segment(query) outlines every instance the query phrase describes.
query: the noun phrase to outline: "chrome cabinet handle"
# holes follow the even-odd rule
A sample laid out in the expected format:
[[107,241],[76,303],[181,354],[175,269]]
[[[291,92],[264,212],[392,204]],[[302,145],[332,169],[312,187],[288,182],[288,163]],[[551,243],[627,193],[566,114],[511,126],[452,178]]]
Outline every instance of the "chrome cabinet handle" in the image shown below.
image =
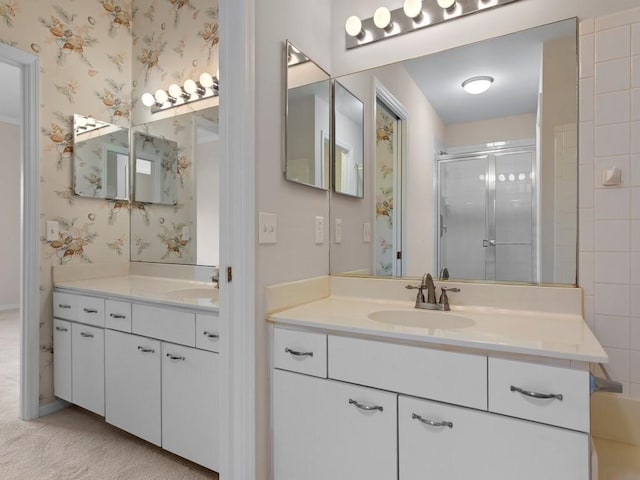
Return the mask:
[[564,396],[561,394],[547,394],[530,391],[525,390],[515,386],[511,385],[509,390],[512,392],[517,392],[529,397],[539,399],[556,399],[562,401]]
[[126,315],[121,314],[111,313],[110,316],[111,318],[118,319],[125,319],[126,317]]
[[140,346],[138,346],[137,349],[143,353],[155,353],[155,350],[151,348]]
[[98,310],[84,307],[83,310],[84,312],[94,314],[98,313]]
[[384,411],[382,406],[372,405],[365,405],[356,401],[357,400],[349,399],[349,404],[353,405],[362,410],[369,411],[379,410],[380,412]]
[[440,421],[440,422],[428,419],[426,419],[421,416],[417,414],[413,413],[411,417],[411,418],[419,421],[424,424],[435,427],[444,427],[453,428],[453,423],[448,421]]
[[57,331],[63,332],[67,332],[68,330],[68,329],[63,327],[57,326],[55,327]]
[[59,304],[58,307],[62,309],[71,309],[71,305],[65,304]]
[[177,356],[170,353],[167,353],[166,356],[172,360],[185,360],[185,357],[183,356]]
[[85,332],[81,332],[81,336],[87,338],[94,338],[94,334]]
[[293,350],[289,348],[285,348],[285,352],[297,357],[313,357],[313,352],[302,352]]
[[204,335],[209,338],[219,338],[219,336],[218,334],[207,331],[203,331],[203,335]]

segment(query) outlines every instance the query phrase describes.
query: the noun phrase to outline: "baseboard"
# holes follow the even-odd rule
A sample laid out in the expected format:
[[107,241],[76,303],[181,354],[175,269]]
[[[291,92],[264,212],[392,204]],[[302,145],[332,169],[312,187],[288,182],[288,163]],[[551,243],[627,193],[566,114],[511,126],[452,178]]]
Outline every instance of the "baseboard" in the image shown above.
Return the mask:
[[51,403],[43,405],[39,407],[39,417],[43,417],[57,412],[62,410],[72,405],[70,403],[60,399],[57,399]]
[[595,393],[591,399],[591,432],[594,436],[605,439],[637,446],[640,446],[640,400],[619,395],[600,393]]
[[19,309],[19,304],[14,304],[16,305],[0,305],[0,311],[15,310]]

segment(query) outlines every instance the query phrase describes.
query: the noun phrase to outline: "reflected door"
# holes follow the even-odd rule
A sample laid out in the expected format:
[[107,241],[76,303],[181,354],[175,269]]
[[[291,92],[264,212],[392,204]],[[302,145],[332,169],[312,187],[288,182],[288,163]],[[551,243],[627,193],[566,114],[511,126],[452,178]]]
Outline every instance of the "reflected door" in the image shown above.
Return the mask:
[[535,150],[529,147],[499,151],[441,157],[438,161],[438,208],[439,212],[438,267],[441,273],[445,267],[452,279],[478,279],[521,282],[536,282],[536,213],[534,180]]

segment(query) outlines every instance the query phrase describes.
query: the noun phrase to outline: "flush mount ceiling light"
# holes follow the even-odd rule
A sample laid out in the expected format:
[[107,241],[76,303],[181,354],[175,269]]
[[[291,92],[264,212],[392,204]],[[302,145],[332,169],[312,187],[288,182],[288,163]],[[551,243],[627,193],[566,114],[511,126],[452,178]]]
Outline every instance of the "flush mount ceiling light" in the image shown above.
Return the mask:
[[200,75],[198,83],[191,79],[187,79],[182,87],[175,83],[170,85],[167,90],[159,89],[153,94],[146,92],[141,96],[141,100],[144,106],[151,108],[151,112],[153,113],[170,108],[175,107],[203,99],[218,96],[218,87],[219,83],[218,78],[218,71],[214,77],[209,72],[205,72]]
[[449,21],[471,14],[484,11],[518,1],[518,0],[404,0],[402,7],[392,10],[382,6],[376,9],[372,17],[363,19],[355,15],[347,18],[345,25],[346,48],[349,49],[364,45],[430,26]]
[[462,83],[462,87],[466,92],[470,94],[475,95],[481,94],[487,91],[492,85],[494,81],[494,78],[489,76],[478,76],[467,79]]

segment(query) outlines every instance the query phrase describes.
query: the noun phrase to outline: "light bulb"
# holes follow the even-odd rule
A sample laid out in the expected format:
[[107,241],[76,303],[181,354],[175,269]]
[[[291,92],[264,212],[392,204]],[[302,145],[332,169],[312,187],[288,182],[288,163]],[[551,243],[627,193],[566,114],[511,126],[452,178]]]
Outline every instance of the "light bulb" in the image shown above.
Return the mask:
[[204,72],[199,76],[199,81],[202,86],[206,88],[211,88],[214,84],[213,77],[208,72]]
[[390,10],[386,7],[380,7],[375,10],[374,14],[373,19],[375,26],[381,29],[386,29],[390,26],[391,20],[391,14]]
[[189,94],[193,94],[197,92],[197,86],[194,80],[190,79],[187,79],[184,83],[183,87],[185,91]]
[[362,23],[359,17],[355,16],[350,16],[345,23],[345,30],[348,35],[352,37],[360,37],[362,34]]
[[154,97],[157,102],[158,103],[163,104],[168,101],[168,96],[167,92],[161,89],[158,89],[155,93]]
[[463,89],[468,93],[473,95],[477,95],[483,93],[489,89],[492,85],[494,81],[493,77],[487,76],[480,76],[467,79],[462,84]]
[[141,100],[142,102],[146,107],[150,107],[156,103],[154,97],[151,93],[147,92],[146,92],[142,95]]
[[174,83],[169,86],[168,91],[169,95],[174,98],[178,98],[182,96],[183,92],[181,87],[178,85]]
[[414,19],[420,17],[422,10],[422,0],[405,0],[403,6],[403,10],[406,16]]
[[449,9],[453,7],[455,5],[456,1],[457,0],[437,0],[438,5],[442,8],[445,9]]

